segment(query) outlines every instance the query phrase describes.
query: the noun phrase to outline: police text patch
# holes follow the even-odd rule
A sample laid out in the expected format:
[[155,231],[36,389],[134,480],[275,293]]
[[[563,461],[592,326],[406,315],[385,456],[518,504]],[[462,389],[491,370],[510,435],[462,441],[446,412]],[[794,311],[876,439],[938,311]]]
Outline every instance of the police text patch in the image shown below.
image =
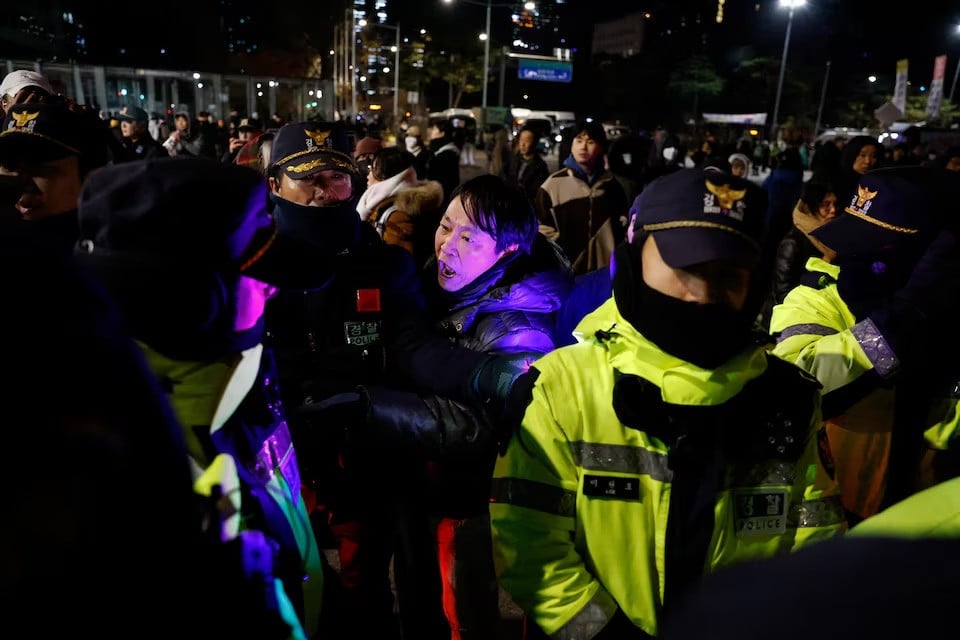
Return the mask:
[[732,492],[734,503],[735,531],[737,536],[759,536],[783,534],[786,530],[788,492],[784,489],[778,489],[770,487],[759,487],[748,489],[737,489]]
[[606,476],[584,475],[583,494],[589,497],[601,497],[628,500],[640,500],[639,487],[639,479],[635,477],[622,477]]
[[380,321],[348,321],[344,323],[344,328],[346,343],[352,345],[363,346],[373,344],[379,342],[380,338]]

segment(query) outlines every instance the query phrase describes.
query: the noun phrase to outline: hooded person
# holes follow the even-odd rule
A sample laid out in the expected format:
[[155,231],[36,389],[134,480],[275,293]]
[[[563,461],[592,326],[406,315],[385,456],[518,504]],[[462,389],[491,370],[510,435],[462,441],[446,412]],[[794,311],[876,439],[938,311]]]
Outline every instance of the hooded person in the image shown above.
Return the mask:
[[750,176],[751,168],[751,161],[744,153],[733,153],[728,157],[727,161],[730,167],[730,173],[735,176],[747,178]]
[[[80,234],[75,253],[77,260],[94,274],[120,306],[127,327],[162,385],[182,427],[198,493],[211,496],[218,484],[224,499],[218,503],[222,525],[213,535],[263,541],[249,550],[268,562],[260,566],[272,604],[293,638],[317,629],[324,580],[318,548],[300,492],[298,462],[282,407],[272,351],[266,346],[263,317],[266,302],[278,287],[302,286],[313,276],[324,280],[326,273],[312,274],[311,247],[283,236],[268,211],[265,184],[254,170],[204,159],[167,157],[108,166],[90,176],[79,199]],[[273,545],[277,553],[263,551]]]

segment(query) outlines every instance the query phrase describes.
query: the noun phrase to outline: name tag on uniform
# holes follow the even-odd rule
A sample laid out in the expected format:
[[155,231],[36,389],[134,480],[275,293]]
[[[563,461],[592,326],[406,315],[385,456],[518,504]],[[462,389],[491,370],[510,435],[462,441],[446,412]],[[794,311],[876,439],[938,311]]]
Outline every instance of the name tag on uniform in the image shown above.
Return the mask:
[[344,328],[346,343],[350,345],[361,346],[365,346],[379,342],[380,338],[380,321],[348,321],[344,323]]
[[583,496],[629,500],[640,500],[639,485],[639,478],[633,477],[622,477],[606,476],[584,475]]
[[738,537],[776,535],[785,533],[786,529],[788,498],[788,492],[784,489],[778,489],[763,487],[748,489],[736,489],[732,491],[734,504],[735,532]]

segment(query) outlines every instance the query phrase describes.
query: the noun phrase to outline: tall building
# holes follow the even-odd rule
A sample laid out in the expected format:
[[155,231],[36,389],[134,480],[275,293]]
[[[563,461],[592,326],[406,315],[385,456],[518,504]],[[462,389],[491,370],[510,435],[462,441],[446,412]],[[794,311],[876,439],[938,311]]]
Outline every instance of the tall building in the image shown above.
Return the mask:
[[398,28],[388,22],[387,0],[353,0],[354,31],[358,48],[357,55],[357,66],[360,74],[358,87],[369,103],[379,105],[385,102],[392,102],[396,73]]
[[567,24],[570,16],[570,7],[566,0],[554,0],[550,2],[541,0],[540,2],[517,2],[511,11],[512,30],[511,47],[515,52],[540,55],[555,55],[556,50],[566,50],[571,48],[567,31],[571,25]]
[[7,56],[54,61],[82,61],[88,54],[87,32],[83,24],[82,13],[74,10],[71,2],[48,2],[44,8],[29,3],[9,7],[0,20],[0,39]]
[[617,56],[628,57],[639,54],[642,48],[647,14],[639,12],[614,20],[596,24],[594,28],[592,50],[593,55],[603,54]]

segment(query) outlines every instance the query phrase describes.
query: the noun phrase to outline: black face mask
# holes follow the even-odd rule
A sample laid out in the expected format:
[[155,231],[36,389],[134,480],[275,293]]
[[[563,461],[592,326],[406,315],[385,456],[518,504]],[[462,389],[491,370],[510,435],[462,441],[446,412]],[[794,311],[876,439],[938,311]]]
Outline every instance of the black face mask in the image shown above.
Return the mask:
[[752,340],[750,321],[744,314],[724,304],[688,302],[666,295],[647,286],[641,279],[637,284],[639,315],[630,322],[647,338],[666,352],[705,369],[713,369],[723,364],[745,348]]
[[664,294],[651,288],[643,281],[638,251],[618,251],[616,258],[617,269],[614,275],[614,293],[620,313],[645,337],[667,353],[705,369],[714,369],[726,362],[753,343],[752,319],[749,313],[738,311],[725,304],[687,302]]
[[323,256],[332,256],[337,255],[354,246],[359,240],[362,222],[356,210],[356,204],[353,200],[326,207],[305,206],[281,199],[271,193],[273,201],[273,213],[281,232],[310,243],[319,248]]

